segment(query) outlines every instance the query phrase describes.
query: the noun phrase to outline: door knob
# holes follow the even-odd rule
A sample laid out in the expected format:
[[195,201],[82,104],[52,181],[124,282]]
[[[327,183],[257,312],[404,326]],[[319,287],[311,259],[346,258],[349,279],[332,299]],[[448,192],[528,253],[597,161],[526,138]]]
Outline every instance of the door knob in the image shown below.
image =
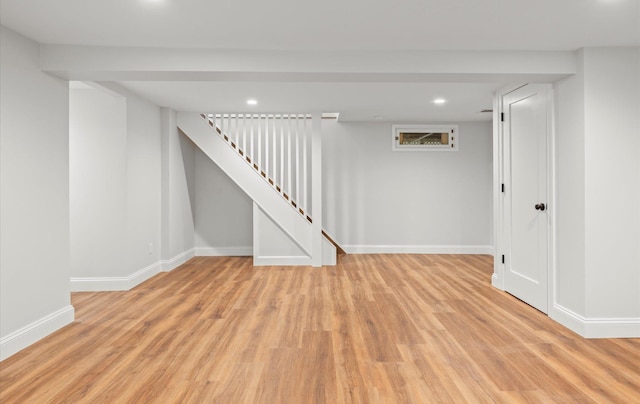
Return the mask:
[[535,209],[538,210],[543,211],[547,208],[546,207],[544,203],[539,203],[535,205]]

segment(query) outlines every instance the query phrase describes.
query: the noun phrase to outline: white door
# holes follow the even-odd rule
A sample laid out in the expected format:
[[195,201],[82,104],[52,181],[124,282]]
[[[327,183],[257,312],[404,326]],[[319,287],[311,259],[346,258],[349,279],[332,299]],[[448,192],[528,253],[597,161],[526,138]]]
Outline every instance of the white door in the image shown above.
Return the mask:
[[548,290],[548,183],[547,168],[549,129],[548,103],[549,99],[549,86],[542,84],[529,84],[503,96],[504,121],[503,126],[505,153],[505,225],[506,243],[504,287],[507,292],[543,312],[547,314]]

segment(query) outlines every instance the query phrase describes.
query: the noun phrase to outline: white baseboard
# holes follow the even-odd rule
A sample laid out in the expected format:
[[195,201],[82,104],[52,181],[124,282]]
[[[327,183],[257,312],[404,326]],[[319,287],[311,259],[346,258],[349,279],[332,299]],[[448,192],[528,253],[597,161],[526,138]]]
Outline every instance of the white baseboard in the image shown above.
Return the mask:
[[198,256],[253,256],[253,248],[250,246],[241,246],[239,247],[195,247],[195,255]]
[[267,257],[254,257],[253,262],[253,266],[312,266],[311,258],[306,256],[269,256]]
[[75,277],[70,279],[70,286],[71,292],[120,291],[124,291],[129,290],[161,272],[167,272],[172,270],[181,265],[194,256],[195,250],[190,249],[168,260],[162,260],[152,264],[128,276],[118,277]]
[[498,274],[497,273],[493,273],[491,278],[491,282],[492,286],[500,290],[503,290],[503,287]]
[[337,250],[335,246],[325,237],[323,237],[322,242],[322,266],[333,266],[337,265]]
[[188,261],[190,259],[196,256],[196,248],[192,248],[171,258],[167,260],[160,260],[161,267],[161,271],[165,272],[169,272]]
[[74,321],[74,310],[73,306],[69,305],[40,319],[0,339],[0,361],[5,359]]
[[483,254],[494,255],[494,249],[492,246],[484,245],[341,245],[344,250],[349,254]]
[[161,272],[161,266],[160,262],[156,262],[128,276],[122,277],[92,277],[70,278],[71,292],[107,291],[125,291],[130,289]]
[[549,314],[552,319],[582,336],[586,338],[640,338],[640,318],[590,318],[584,317],[560,305],[555,304]]

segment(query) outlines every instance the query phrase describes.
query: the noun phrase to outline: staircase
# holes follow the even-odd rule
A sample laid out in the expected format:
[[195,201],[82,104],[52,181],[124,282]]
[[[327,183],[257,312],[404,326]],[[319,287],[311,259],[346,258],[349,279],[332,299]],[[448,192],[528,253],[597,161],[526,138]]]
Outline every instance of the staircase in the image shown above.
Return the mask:
[[[178,128],[187,136],[210,158],[254,201],[254,265],[333,265],[336,261],[337,246],[323,231],[321,225],[321,187],[319,122],[314,128],[314,120],[309,114],[200,114],[181,112],[178,116]],[[314,203],[317,211],[314,216]]]

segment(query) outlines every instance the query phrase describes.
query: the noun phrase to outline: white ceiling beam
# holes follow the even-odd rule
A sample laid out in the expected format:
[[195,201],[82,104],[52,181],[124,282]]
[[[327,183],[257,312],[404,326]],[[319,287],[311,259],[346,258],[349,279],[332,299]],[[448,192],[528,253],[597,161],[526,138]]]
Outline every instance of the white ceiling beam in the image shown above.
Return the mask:
[[393,52],[299,51],[251,51],[229,50],[106,47],[62,45],[41,45],[41,66],[43,70],[70,80],[120,81],[129,80],[178,81],[234,81],[377,82],[489,82],[511,77],[515,80],[552,81],[576,73],[576,53],[567,51],[423,51],[415,52],[397,51]]

